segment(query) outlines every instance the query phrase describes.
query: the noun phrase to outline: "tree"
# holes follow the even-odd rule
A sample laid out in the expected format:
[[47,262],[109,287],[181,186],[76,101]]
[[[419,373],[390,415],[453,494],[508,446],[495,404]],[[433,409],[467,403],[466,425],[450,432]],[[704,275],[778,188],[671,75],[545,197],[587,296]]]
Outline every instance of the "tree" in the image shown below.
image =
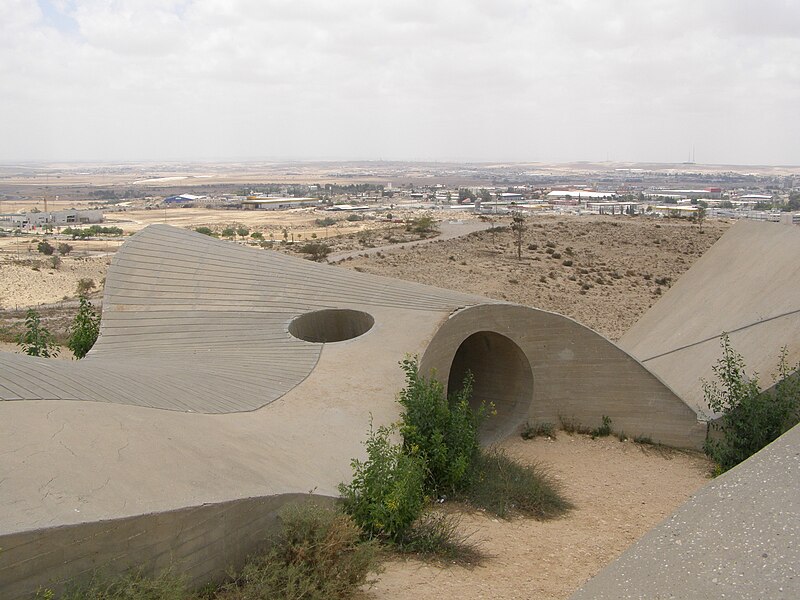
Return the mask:
[[517,250],[518,260],[521,260],[522,250],[522,246],[524,234],[527,228],[525,224],[525,218],[523,214],[519,212],[515,212],[512,217],[511,229],[515,236],[515,243]]
[[299,252],[309,255],[309,258],[315,261],[320,261],[328,256],[331,250],[329,246],[320,242],[311,242],[305,244],[299,248]]
[[27,311],[25,322],[25,332],[19,335],[17,339],[17,345],[21,347],[24,353],[30,356],[46,358],[56,357],[59,353],[58,348],[52,335],[48,329],[41,322],[40,316],[33,308]]
[[221,235],[222,237],[231,238],[235,237],[236,233],[234,229],[230,227],[229,227],[222,229]]
[[57,247],[58,253],[63,256],[67,255],[73,250],[73,246],[67,243],[59,243]]
[[250,234],[250,230],[246,227],[242,226],[238,226],[236,231],[238,235],[240,238],[244,238],[248,236]]
[[49,256],[53,254],[55,249],[50,243],[45,240],[37,243],[37,251],[45,255]]
[[72,351],[76,359],[82,359],[89,351],[93,346],[99,336],[100,317],[86,296],[82,295],[80,299],[79,309],[69,329],[69,337],[67,343],[68,348]]

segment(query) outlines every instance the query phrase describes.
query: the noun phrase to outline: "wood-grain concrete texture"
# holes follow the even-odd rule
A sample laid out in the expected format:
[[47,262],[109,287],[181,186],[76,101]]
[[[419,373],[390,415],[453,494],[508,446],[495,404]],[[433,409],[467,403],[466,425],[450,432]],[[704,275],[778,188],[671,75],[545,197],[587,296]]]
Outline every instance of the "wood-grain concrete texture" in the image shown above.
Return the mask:
[[[476,371],[478,393],[498,404],[498,415],[488,434],[496,438],[509,433],[531,416],[555,420],[560,414],[594,427],[607,414],[631,435],[642,434],[676,445],[697,446],[699,429],[693,411],[646,369],[603,337],[562,316],[459,293],[378,277],[245,247],[166,226],[151,226],[126,241],[108,272],[100,340],[84,360],[71,363],[0,353],[0,438],[0,589],[13,585],[20,599],[40,585],[63,579],[65,559],[80,564],[153,564],[154,547],[159,557],[182,545],[182,527],[159,527],[161,513],[226,502],[231,516],[244,509],[248,498],[290,497],[311,491],[322,496],[337,496],[337,483],[350,479],[350,458],[364,455],[362,443],[369,426],[394,422],[400,413],[395,398],[404,381],[398,362],[408,354],[421,355],[423,368],[436,367],[448,384],[450,372]],[[351,310],[369,314],[346,327],[336,321],[333,335],[365,333],[337,343],[306,342],[288,333],[293,319],[321,310]],[[200,545],[180,559],[204,565],[193,577],[214,577],[230,565],[215,559]],[[95,524],[137,517],[138,531],[95,536]],[[77,541],[54,552],[31,552],[67,526]],[[315,314],[310,323],[323,328],[327,319]]]
[[571,600],[647,600],[657,598],[679,600],[692,600],[700,598],[734,598],[744,600],[779,599],[792,600],[800,598],[800,458],[800,426],[796,426],[766,448],[705,486],[671,516],[651,531],[573,595]]
[[787,346],[789,366],[800,360],[800,228],[789,225],[742,220],[723,235],[619,341],[619,346],[637,359],[665,382],[703,417],[714,417],[703,400],[702,381],[715,379],[712,368],[721,356],[720,337],[726,331],[735,350],[743,356],[749,373],[758,372],[765,387],[772,385],[771,375],[776,371],[782,347]]

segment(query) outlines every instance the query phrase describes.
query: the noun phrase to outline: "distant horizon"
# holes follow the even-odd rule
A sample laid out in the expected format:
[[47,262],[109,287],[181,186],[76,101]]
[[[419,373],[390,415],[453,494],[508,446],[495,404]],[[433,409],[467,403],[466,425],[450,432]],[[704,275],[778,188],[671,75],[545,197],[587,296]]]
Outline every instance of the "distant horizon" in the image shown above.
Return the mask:
[[495,165],[532,165],[559,166],[587,164],[592,165],[631,165],[720,167],[800,168],[800,164],[751,163],[697,162],[679,162],[644,160],[593,160],[581,159],[557,161],[539,160],[497,160],[414,159],[352,158],[343,159],[327,158],[271,158],[184,158],[76,159],[0,159],[0,166],[28,166],[39,165],[43,166],[60,164],[73,165],[117,165],[121,166],[129,164],[209,165],[256,164],[272,163],[277,164],[314,164],[318,163],[335,164],[373,163],[474,165],[478,166]]

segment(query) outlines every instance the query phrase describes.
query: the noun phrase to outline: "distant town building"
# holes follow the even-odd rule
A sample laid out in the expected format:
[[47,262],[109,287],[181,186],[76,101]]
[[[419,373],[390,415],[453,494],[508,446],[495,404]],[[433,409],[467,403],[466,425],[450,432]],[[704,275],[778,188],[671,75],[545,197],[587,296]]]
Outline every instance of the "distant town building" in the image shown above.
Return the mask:
[[167,204],[186,204],[193,203],[206,198],[206,196],[201,196],[190,194],[182,194],[180,195],[175,195],[167,197],[163,200]]
[[71,210],[40,212],[33,212],[17,214],[8,214],[0,216],[0,220],[8,224],[13,227],[23,229],[33,229],[49,225],[59,227],[71,225],[88,224],[94,224],[103,222],[103,212],[99,210]]
[[320,206],[320,199],[309,197],[298,198],[288,197],[273,198],[275,197],[249,197],[241,203],[243,209],[248,210],[284,210],[294,208],[310,206]]

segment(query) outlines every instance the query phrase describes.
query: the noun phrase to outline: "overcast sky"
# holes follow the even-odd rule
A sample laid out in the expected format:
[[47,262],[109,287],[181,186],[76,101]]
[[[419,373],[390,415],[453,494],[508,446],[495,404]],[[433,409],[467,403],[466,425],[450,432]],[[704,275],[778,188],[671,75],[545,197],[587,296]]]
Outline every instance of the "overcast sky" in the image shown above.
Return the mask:
[[800,0],[37,0],[0,0],[0,161],[20,160],[325,159],[508,161],[600,160],[682,162],[695,146],[697,163],[800,164]]

